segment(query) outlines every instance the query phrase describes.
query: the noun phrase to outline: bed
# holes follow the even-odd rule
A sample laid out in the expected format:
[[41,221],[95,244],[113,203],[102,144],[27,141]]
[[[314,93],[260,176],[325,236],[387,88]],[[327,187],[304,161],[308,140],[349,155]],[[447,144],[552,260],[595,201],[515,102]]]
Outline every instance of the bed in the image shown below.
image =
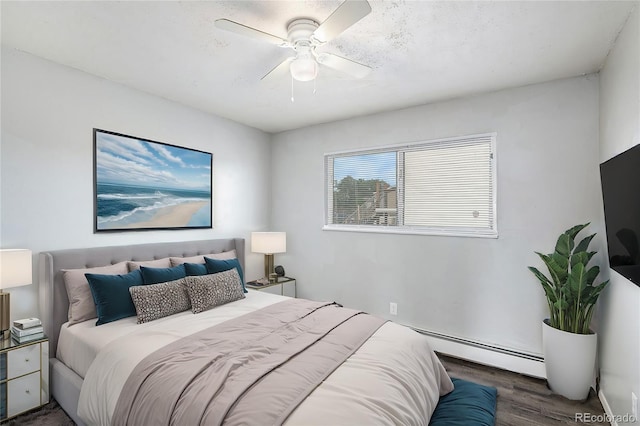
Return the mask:
[[[91,320],[68,326],[69,299],[63,278],[63,270],[93,268],[128,261],[146,261],[171,257],[189,257],[235,250],[240,266],[244,266],[245,241],[237,238],[52,251],[41,253],[39,266],[41,315],[50,344],[50,375],[51,393],[68,415],[78,424],[125,424],[120,415],[122,400],[135,373],[154,355],[187,341],[193,345],[224,338],[223,330],[231,337],[248,330],[247,341],[252,340],[266,322],[260,315],[290,315],[300,309],[302,319],[311,318],[304,312],[330,310],[327,316],[332,318],[344,310],[334,304],[290,299],[285,297],[249,290],[245,298],[196,314],[186,311],[142,324],[136,324],[136,316],[98,326]],[[381,323],[367,339],[355,346],[345,359],[318,380],[305,395],[272,424],[428,424],[439,398],[453,389],[451,381],[423,335],[391,322]],[[180,417],[179,403],[171,417],[173,424],[197,423],[214,424],[262,423],[268,407],[279,405],[290,384],[274,379],[276,390],[258,392],[254,384],[248,384],[238,392],[250,402],[231,402],[226,411],[215,408],[219,401],[209,398],[205,402],[213,407],[196,422],[190,417]],[[282,353],[282,358],[299,359],[298,368],[315,365],[313,353],[306,359]],[[196,403],[187,398],[181,414],[191,414]],[[256,355],[254,347],[251,353],[235,363],[242,364]],[[243,339],[225,338],[210,347],[221,347],[228,341]],[[220,388],[226,390],[226,381],[213,392],[222,400]],[[269,382],[268,377],[257,371],[260,382]],[[228,413],[226,419],[213,419],[221,412]],[[304,370],[290,375],[303,377],[308,375]],[[173,353],[162,365],[175,361]],[[251,362],[237,371],[251,370]],[[139,409],[149,409],[143,398]],[[136,424],[131,414],[128,423]],[[348,314],[358,318],[370,316]],[[242,355],[234,348],[230,353]],[[179,348],[175,354],[186,352]],[[264,336],[272,336],[267,329]],[[196,394],[207,394],[200,389]]]

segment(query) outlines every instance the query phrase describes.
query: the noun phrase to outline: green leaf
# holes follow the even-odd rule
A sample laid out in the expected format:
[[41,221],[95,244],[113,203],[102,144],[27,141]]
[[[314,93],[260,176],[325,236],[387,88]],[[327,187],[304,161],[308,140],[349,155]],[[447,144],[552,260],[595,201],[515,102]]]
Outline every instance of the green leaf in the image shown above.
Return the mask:
[[562,269],[568,269],[569,261],[569,257],[565,256],[562,255],[556,252],[553,253],[549,255]]
[[580,300],[580,295],[582,291],[587,285],[586,274],[585,269],[583,264],[578,263],[572,270],[569,276],[568,281],[569,287],[571,291],[573,296],[578,300]]
[[534,267],[529,266],[528,268],[538,279],[541,283],[545,283],[549,285],[552,285],[551,281],[543,274],[536,268]]
[[565,234],[567,234],[571,240],[574,240],[577,234],[589,225],[591,223],[587,223],[582,225],[577,225],[565,231]]
[[596,302],[602,290],[608,285],[609,281],[610,280],[608,280],[595,287],[592,287],[592,291],[589,298],[585,303],[589,305],[594,305]]
[[559,255],[554,257],[554,254],[548,255],[537,253],[541,258],[547,267],[553,281],[555,287],[562,287],[566,282],[567,276],[568,274],[566,262],[568,261]]
[[587,252],[588,256],[587,265],[589,262],[596,253],[597,255],[597,252],[593,251],[591,252]]
[[559,236],[555,248],[555,252],[567,258],[570,256],[574,244],[573,239],[566,233],[564,233]]
[[569,278],[569,285],[574,299],[571,307],[568,313],[571,319],[568,331],[578,333],[582,328],[581,320],[582,304],[583,292],[587,287],[587,275],[584,264],[578,262],[572,269]]
[[574,253],[571,258],[571,267],[573,268],[577,263],[581,263],[585,266],[587,266],[590,261],[595,254],[597,254],[597,252],[580,252],[574,251]]
[[580,242],[575,248],[574,252],[586,252],[591,241],[595,236],[597,234],[593,234],[591,235],[586,237],[582,240]]
[[583,305],[587,305],[588,304],[587,302],[590,298],[595,288],[590,285],[589,285],[583,289],[582,297],[582,301],[581,301]]
[[543,274],[535,267],[527,267],[537,277],[541,284],[548,300],[552,303],[557,299],[555,292],[553,283]]
[[574,252],[574,253],[571,257],[571,265],[572,269],[576,267],[577,264],[581,264],[584,266],[586,266],[590,258],[589,259],[589,255],[587,252],[581,251],[583,252]]
[[565,281],[568,274],[569,266],[569,258],[566,257],[558,253],[554,253],[550,255],[550,256],[553,261],[554,270],[555,270],[559,277],[560,281]]
[[587,285],[591,286],[599,274],[600,270],[599,266],[593,266],[587,271],[586,275]]
[[551,280],[554,284],[554,286],[558,286],[560,283],[560,281],[557,274],[554,270],[549,264],[552,261],[550,256],[537,252],[535,252],[542,260],[547,268],[550,274],[551,278]]
[[549,303],[553,304],[557,300],[557,296],[552,286],[546,283],[541,283],[544,291]]

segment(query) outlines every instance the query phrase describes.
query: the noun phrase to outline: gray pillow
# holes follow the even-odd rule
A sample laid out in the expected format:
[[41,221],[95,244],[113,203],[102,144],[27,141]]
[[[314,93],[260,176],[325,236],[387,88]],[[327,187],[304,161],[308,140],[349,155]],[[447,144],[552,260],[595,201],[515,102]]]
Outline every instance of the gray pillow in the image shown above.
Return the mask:
[[63,278],[67,292],[69,303],[68,315],[69,325],[71,325],[92,319],[97,318],[97,313],[93,297],[87,280],[85,276],[86,273],[99,274],[115,275],[128,273],[127,262],[121,262],[115,264],[102,267],[89,268],[83,269],[74,269],[62,270]]
[[198,276],[189,276],[184,278],[192,307],[193,314],[208,310],[214,307],[245,298],[239,274],[236,268],[226,271],[214,274]]
[[140,266],[148,267],[153,268],[168,268],[172,266],[169,257],[160,259],[145,261],[128,261],[129,273],[135,270],[140,269]]
[[186,263],[204,264],[205,262],[204,257],[221,260],[233,259],[237,258],[236,250],[234,248],[233,250],[217,253],[208,254],[189,257],[171,257],[170,259],[172,267],[177,266],[181,264]]
[[138,324],[144,323],[191,309],[191,305],[183,278],[177,280],[168,282],[149,285],[133,286],[128,289],[136,309]]

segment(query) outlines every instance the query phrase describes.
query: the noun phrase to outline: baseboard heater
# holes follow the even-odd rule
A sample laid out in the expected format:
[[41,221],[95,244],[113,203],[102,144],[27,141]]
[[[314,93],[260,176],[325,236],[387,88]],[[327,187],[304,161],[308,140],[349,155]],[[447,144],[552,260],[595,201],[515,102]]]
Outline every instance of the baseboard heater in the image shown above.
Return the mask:
[[537,355],[508,349],[471,340],[466,339],[443,334],[413,327],[410,327],[419,333],[458,343],[476,347],[522,358],[540,362],[544,361],[543,355]]
[[420,333],[433,338],[432,345],[433,349],[444,354],[480,363],[523,374],[541,378],[545,378],[546,374],[544,368],[544,359],[542,355],[524,352],[445,334],[414,327],[409,327]]

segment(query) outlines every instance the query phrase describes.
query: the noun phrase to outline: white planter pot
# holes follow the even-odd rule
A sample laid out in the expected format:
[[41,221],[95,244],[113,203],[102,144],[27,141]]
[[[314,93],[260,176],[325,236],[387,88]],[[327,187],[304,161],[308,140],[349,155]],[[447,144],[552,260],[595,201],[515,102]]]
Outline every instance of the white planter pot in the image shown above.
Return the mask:
[[545,366],[548,384],[552,391],[572,400],[586,400],[591,386],[595,380],[595,368],[597,345],[597,334],[584,335],[571,333],[559,330],[548,325],[548,320],[544,320],[542,325],[543,331],[543,349]]

